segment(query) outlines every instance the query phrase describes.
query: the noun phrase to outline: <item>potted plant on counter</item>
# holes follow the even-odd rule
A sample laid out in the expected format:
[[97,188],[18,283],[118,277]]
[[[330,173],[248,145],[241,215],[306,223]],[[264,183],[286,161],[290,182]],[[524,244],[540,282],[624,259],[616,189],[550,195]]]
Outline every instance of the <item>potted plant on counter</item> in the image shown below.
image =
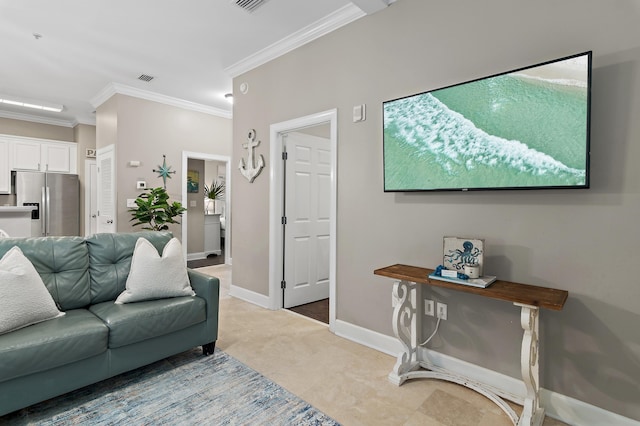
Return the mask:
[[225,192],[225,185],[224,181],[220,182],[214,180],[210,186],[204,185],[204,192],[206,204],[207,207],[205,213],[216,213],[215,205],[215,201],[222,198]]
[[137,207],[128,209],[132,216],[131,221],[136,221],[132,226],[145,225],[141,228],[155,231],[168,230],[170,224],[180,224],[174,217],[179,216],[186,210],[180,202],[169,202],[169,196],[164,187],[158,187],[149,189],[140,195],[135,201]]

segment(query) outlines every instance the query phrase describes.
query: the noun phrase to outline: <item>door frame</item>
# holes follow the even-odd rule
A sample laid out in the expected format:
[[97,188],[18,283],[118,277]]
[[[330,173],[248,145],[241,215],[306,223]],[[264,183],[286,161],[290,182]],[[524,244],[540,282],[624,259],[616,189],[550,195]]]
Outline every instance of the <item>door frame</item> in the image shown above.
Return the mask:
[[[225,264],[232,264],[230,247],[231,247],[231,168],[231,160],[230,156],[212,154],[186,151],[182,151],[182,161],[181,186],[182,190],[181,195],[184,206],[187,202],[187,183],[188,161],[190,159],[209,161],[218,161],[226,163],[225,172],[225,201],[226,205],[225,212]],[[181,226],[183,254],[186,263],[187,255],[188,223],[188,214],[181,216]]]
[[277,310],[282,308],[282,295],[281,290],[283,255],[283,239],[282,230],[284,179],[283,161],[281,160],[283,147],[282,134],[322,124],[330,124],[331,167],[330,222],[330,264],[329,285],[330,289],[329,310],[329,329],[333,332],[335,327],[336,317],[336,255],[337,189],[337,108],[270,125],[270,159],[269,230],[269,309]]

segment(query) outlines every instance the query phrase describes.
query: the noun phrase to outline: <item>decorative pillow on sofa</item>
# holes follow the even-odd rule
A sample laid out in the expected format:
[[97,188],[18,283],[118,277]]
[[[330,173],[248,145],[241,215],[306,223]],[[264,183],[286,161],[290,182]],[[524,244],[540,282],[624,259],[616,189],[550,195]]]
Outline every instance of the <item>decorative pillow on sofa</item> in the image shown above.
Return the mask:
[[147,300],[167,298],[182,296],[195,296],[194,292],[190,285],[182,251],[182,246],[177,238],[173,238],[165,245],[161,258],[154,246],[147,239],[139,238],[136,243],[132,258],[130,271],[126,283],[126,289],[117,298],[115,303],[120,304]]
[[52,297],[32,263],[24,255],[18,246],[13,246],[0,260],[0,335],[37,323],[62,316],[65,314],[59,311]]

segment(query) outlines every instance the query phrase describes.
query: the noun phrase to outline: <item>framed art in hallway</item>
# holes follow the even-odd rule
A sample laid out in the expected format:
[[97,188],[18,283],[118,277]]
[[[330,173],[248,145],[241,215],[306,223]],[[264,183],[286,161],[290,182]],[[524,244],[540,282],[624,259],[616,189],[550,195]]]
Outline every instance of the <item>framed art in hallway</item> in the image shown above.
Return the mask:
[[190,193],[198,193],[199,191],[199,171],[195,170],[188,170],[187,175],[187,192]]

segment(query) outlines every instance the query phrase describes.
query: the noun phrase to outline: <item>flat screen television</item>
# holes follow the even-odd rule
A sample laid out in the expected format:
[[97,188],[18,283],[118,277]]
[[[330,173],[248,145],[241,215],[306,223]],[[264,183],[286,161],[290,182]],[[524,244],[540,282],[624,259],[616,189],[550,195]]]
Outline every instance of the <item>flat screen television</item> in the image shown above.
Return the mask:
[[590,95],[592,51],[566,57],[434,90],[383,102],[384,192],[405,191],[457,191],[515,189],[589,188],[590,126]]

